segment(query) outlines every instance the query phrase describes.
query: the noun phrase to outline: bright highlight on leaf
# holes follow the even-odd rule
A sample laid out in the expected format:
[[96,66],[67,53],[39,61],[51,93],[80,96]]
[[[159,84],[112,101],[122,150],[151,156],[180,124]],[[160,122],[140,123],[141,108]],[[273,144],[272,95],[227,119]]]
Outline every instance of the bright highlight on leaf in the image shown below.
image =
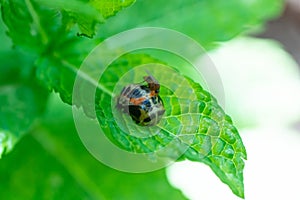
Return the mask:
[[16,139],[12,137],[14,136],[6,131],[4,133],[3,129],[1,132],[0,130],[0,158],[6,153],[12,150],[13,147],[16,142]]

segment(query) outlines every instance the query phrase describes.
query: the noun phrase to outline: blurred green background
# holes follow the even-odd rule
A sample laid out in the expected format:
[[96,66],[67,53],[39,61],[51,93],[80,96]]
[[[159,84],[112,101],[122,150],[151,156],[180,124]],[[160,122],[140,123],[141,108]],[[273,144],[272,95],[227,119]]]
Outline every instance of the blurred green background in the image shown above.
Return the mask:
[[[147,26],[156,26],[174,29],[188,35],[200,43],[208,52],[219,72],[224,83],[226,98],[225,110],[232,117],[240,131],[249,154],[249,160],[245,170],[245,183],[246,199],[264,199],[268,197],[287,197],[283,194],[289,194],[290,199],[300,199],[292,184],[286,184],[300,177],[296,169],[299,163],[295,159],[299,150],[299,122],[300,117],[299,94],[300,84],[298,63],[299,59],[299,26],[297,22],[300,12],[295,1],[288,1],[284,4],[278,0],[213,1],[203,0],[173,1],[168,2],[139,0],[98,26],[94,42],[131,28]],[[0,27],[0,127],[0,153],[5,152],[0,161],[0,199],[188,199],[236,199],[229,189],[204,167],[190,162],[181,162],[169,168],[145,174],[131,174],[120,172],[105,166],[92,157],[81,142],[76,132],[72,116],[71,106],[63,103],[58,95],[53,93],[49,94],[39,81],[34,79],[36,59],[41,55],[28,50],[27,38],[18,38],[21,42],[15,46],[7,35],[7,27],[1,20]],[[51,41],[55,43],[50,47],[59,51],[65,43],[54,42],[58,34],[52,36]],[[78,40],[76,33],[71,31],[71,39]],[[279,175],[283,172],[290,171],[286,176]],[[272,184],[275,176],[277,184]],[[199,62],[205,63],[199,56]],[[289,166],[296,166],[291,171]],[[273,19],[265,26],[266,21]],[[269,39],[277,39],[277,42]]]

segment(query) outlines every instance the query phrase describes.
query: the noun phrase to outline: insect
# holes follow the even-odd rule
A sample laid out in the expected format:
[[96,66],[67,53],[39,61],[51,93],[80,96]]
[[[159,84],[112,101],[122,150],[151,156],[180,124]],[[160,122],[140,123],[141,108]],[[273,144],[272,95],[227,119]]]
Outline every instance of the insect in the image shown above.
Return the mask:
[[129,114],[135,123],[142,126],[152,126],[158,123],[161,119],[165,111],[164,107],[163,102],[159,95],[160,84],[158,82],[153,76],[149,74],[150,75],[142,77],[147,84],[130,84],[126,86],[122,89],[121,93],[117,100],[117,108],[123,112]]

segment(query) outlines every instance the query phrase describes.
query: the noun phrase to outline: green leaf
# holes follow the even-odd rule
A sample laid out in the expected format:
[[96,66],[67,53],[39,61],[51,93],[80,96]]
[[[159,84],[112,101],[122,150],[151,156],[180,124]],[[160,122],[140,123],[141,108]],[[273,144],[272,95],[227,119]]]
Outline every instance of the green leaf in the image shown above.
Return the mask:
[[34,78],[34,60],[35,58],[17,49],[12,50],[9,38],[4,35],[3,25],[1,22],[0,27],[1,41],[3,45],[0,49],[0,75],[1,73],[0,80],[0,158],[4,154],[12,150],[17,141],[26,134],[31,127],[34,121],[43,113],[47,100],[47,91],[45,91]]
[[46,52],[51,45],[56,43],[59,38],[58,36],[62,36],[64,26],[60,23],[61,19],[58,14],[56,10],[47,8],[40,5],[35,1],[29,0],[18,0],[14,1],[10,0],[1,0],[2,17],[4,22],[8,28],[7,32],[13,41],[14,45],[20,46],[28,52],[32,52],[36,54],[41,54]]
[[26,66],[27,65],[33,66],[33,63],[31,59],[24,59],[22,53],[11,52],[1,52],[0,56],[2,63],[0,67],[0,72],[1,76],[0,81],[0,128],[0,157],[5,153],[10,151],[18,140],[26,133],[27,133],[35,119],[42,114],[46,104],[47,98],[47,91],[43,88],[35,81],[30,77],[35,73],[32,73],[32,67]]
[[118,1],[106,0],[97,1],[75,0],[64,1],[56,0],[52,1],[38,0],[1,0],[2,17],[8,29],[8,33],[15,45],[21,46],[27,50],[39,54],[47,52],[61,39],[66,37],[71,32],[74,36],[74,25],[77,24],[81,35],[85,35],[90,37],[94,36],[96,24],[100,23],[104,23],[104,19],[110,17],[123,8],[128,6],[134,2],[133,0]]
[[[197,83],[184,76],[185,84],[175,78],[179,77],[166,78],[166,73],[159,71],[150,71],[162,84],[161,93],[160,95],[164,102],[166,111],[165,116],[157,126],[153,128],[147,129],[136,126],[129,116],[125,114],[113,114],[118,111],[111,109],[116,106],[111,104],[115,102],[113,94],[118,95],[124,84],[120,89],[120,81],[125,74],[130,71],[131,73],[127,74],[127,82],[132,83],[141,82],[142,78],[145,74],[135,70],[134,67],[149,63],[159,63],[161,62],[148,56],[139,54],[128,54],[118,59],[108,67],[97,85],[96,102],[96,109],[97,117],[106,135],[118,146],[129,151],[139,153],[149,153],[161,150],[171,142],[175,145],[170,149],[162,152],[163,155],[172,158],[185,158],[196,161],[199,161],[209,165],[219,178],[231,188],[235,194],[241,197],[244,197],[243,180],[243,173],[244,163],[243,159],[246,159],[246,151],[237,130],[233,125],[231,119],[227,116],[214,98]],[[65,67],[73,69],[65,73],[62,69],[57,76],[57,80],[52,80],[53,87],[58,89],[61,96],[67,96],[70,102],[73,90],[68,91],[63,83],[62,77],[66,77],[66,73],[75,80],[75,75],[70,75],[71,71],[76,72],[77,69],[75,65],[69,64]],[[94,108],[92,104],[86,102],[85,95],[86,97],[85,89],[81,87],[79,96],[75,98],[75,104],[83,107],[87,115],[93,117],[91,113]],[[157,130],[156,128],[160,129],[159,133],[149,137],[136,137],[152,134],[153,129]],[[43,77],[51,80],[54,76],[50,73],[45,73]],[[79,78],[91,84],[86,78],[88,74]],[[174,92],[166,88],[180,88]],[[54,64],[51,68],[55,71],[56,68]],[[114,91],[118,86],[120,90]],[[67,60],[60,63],[67,63]],[[103,88],[109,92],[104,92]]]
[[139,27],[160,27],[173,29],[188,35],[196,40],[207,49],[215,47],[217,41],[226,41],[243,32],[248,31],[259,26],[263,25],[266,21],[278,16],[282,12],[284,4],[284,0],[253,0],[249,1],[231,0],[224,1],[222,0],[187,0],[183,1],[179,0],[174,0],[166,3],[166,5],[162,5],[161,0],[153,0],[151,1],[137,1],[134,5],[120,13],[117,18],[112,18],[108,19],[107,23],[101,26],[101,30],[98,35],[102,37],[107,37],[132,28]]
[[[138,126],[124,113],[122,117],[118,117],[120,113],[116,114],[111,110],[114,99],[106,93],[99,91],[96,102],[97,117],[106,135],[110,138],[119,146],[129,151],[143,153],[155,152],[165,148],[172,142],[175,147],[171,147],[172,150],[167,150],[166,155],[172,158],[180,157],[176,154],[181,151],[187,159],[203,162],[211,167],[218,177],[231,188],[234,193],[240,197],[244,197],[243,177],[244,159],[246,159],[246,151],[241,139],[229,116],[227,116],[214,98],[197,83],[186,77],[182,79],[176,76],[164,71],[160,68],[156,71],[150,68],[152,73],[162,86],[160,96],[165,104],[166,114],[156,128],[145,129]],[[148,63],[158,63],[158,61],[142,55],[128,55],[116,61],[108,68],[100,81],[100,85],[104,85],[107,89],[113,91],[124,74],[124,72],[131,70],[126,81],[133,83],[137,83],[146,74],[140,71],[135,71],[133,66],[138,66]],[[160,132],[149,136],[152,130],[157,131],[158,127]],[[170,91],[170,88],[175,88],[175,91]]]
[[[115,15],[119,11],[135,2],[135,0],[92,0],[88,2],[86,1],[81,1],[81,2],[72,0],[67,3],[61,4],[61,8],[59,10],[63,11],[64,17],[64,22],[70,25],[74,23],[78,24],[80,31],[80,35],[84,35],[90,37],[94,35],[96,31],[96,27],[97,23],[104,23],[107,18]],[[70,5],[71,9],[66,9],[65,4]],[[58,6],[56,2],[50,1],[54,6]],[[49,1],[42,1],[49,5]],[[56,1],[59,2],[61,1]]]
[[116,13],[122,9],[131,5],[136,1],[134,0],[103,0],[91,0],[91,2],[90,2],[93,6],[99,10],[103,17],[103,18],[107,18],[116,14]]
[[[224,113],[220,106],[218,106],[217,101],[204,91],[199,84],[191,81],[192,88],[193,88],[200,103],[206,102],[206,106],[201,114],[202,116],[199,123],[200,127],[196,135],[194,142],[185,154],[186,157],[190,160],[203,162],[211,167],[211,168],[219,178],[231,188],[234,194],[244,198],[243,170],[244,166],[244,159],[247,159],[246,150],[239,135],[238,131],[234,126],[230,117]],[[203,99],[203,93],[207,95],[209,99]],[[203,156],[203,150],[209,150]]]
[[71,107],[60,102],[57,96],[52,96],[47,114],[41,124],[30,134],[25,137],[18,145],[13,152],[6,156],[0,163],[0,193],[1,199],[82,199],[170,199],[186,199],[181,192],[171,186],[168,182],[166,177],[165,170],[142,174],[131,174],[117,171],[101,164],[88,153],[77,136],[73,121]]
[[64,26],[68,28],[76,24],[78,25],[80,31],[80,35],[84,35],[90,37],[92,37],[95,33],[96,25],[99,23],[104,23],[107,18],[115,15],[119,11],[135,2],[135,0],[127,0],[123,1],[119,0],[118,1],[108,0],[93,0],[89,1],[83,0],[77,0],[65,1],[63,2],[59,0],[50,1],[40,0],[35,0],[40,4],[49,8],[54,8],[62,13],[62,21]]

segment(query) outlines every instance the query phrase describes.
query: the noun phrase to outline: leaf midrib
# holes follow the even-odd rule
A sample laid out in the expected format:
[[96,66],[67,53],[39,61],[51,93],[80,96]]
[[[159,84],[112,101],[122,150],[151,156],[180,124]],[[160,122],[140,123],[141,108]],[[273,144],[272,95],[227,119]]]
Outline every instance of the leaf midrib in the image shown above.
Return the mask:
[[49,39],[47,36],[46,32],[41,25],[39,16],[33,6],[30,0],[25,0],[25,3],[32,18],[33,22],[37,28],[41,36],[42,42],[42,43],[44,46],[48,43]]

